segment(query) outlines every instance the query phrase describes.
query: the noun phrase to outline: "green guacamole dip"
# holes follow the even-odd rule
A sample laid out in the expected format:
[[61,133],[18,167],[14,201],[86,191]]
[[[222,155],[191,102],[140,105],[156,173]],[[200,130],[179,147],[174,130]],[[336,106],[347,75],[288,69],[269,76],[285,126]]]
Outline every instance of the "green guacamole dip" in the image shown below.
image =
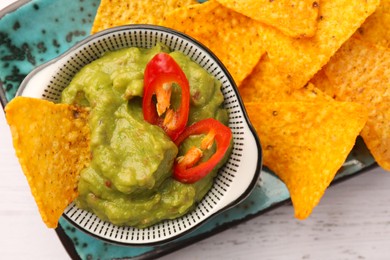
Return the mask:
[[[160,127],[145,122],[142,114],[143,73],[147,63],[159,52],[168,52],[180,66],[189,80],[191,97],[189,124],[212,116],[226,125],[228,118],[227,111],[221,107],[224,99],[220,90],[221,84],[198,65],[180,52],[170,52],[166,46],[158,44],[151,49],[129,48],[106,53],[101,57],[81,69],[62,93],[61,102],[90,107],[91,150],[92,158],[90,165],[81,172],[78,188],[79,196],[76,201],[78,207],[94,212],[98,217],[117,225],[125,225],[143,228],[163,220],[176,218],[190,211],[204,196],[211,187],[217,168],[205,178],[193,184],[183,184],[171,178],[173,163],[176,157],[201,141],[201,136],[190,137],[178,148]],[[210,151],[201,159],[207,159],[214,151]],[[220,168],[229,156],[225,156],[225,160],[220,163]]]

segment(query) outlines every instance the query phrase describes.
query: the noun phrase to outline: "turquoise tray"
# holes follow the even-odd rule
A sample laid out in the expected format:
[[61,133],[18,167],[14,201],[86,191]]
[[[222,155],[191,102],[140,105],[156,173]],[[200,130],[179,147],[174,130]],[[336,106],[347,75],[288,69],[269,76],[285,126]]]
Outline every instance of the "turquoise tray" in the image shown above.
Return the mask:
[[[3,106],[13,98],[22,80],[31,70],[61,54],[88,35],[97,9],[99,4],[99,0],[82,0],[76,1],[54,0],[39,0],[31,1],[21,0],[0,12],[0,100]],[[169,253],[226,229],[243,221],[250,219],[284,203],[289,203],[289,194],[284,184],[268,170],[264,169],[258,184],[249,197],[241,204],[216,216],[194,231],[181,238],[160,246],[148,247],[133,247],[110,244],[86,234],[79,230],[62,217],[59,226],[56,230],[59,238],[70,255],[74,259],[149,259],[158,257]],[[362,141],[358,139],[356,145],[342,168],[336,177],[336,181],[343,180],[376,166],[375,162]]]

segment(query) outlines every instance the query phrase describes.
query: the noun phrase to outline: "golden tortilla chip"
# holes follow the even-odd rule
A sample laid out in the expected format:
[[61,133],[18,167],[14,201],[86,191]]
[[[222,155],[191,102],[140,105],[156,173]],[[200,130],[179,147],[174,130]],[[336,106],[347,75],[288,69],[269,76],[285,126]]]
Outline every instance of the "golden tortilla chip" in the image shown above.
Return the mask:
[[333,101],[332,97],[321,91],[321,90],[311,83],[307,83],[303,88],[297,90],[293,90],[288,98],[287,96],[285,100],[286,101],[305,101],[309,102],[309,101],[313,102],[318,101]]
[[195,0],[138,0],[134,1],[128,0],[101,0],[92,27],[91,32],[92,34],[102,30],[121,25],[134,24],[153,24],[158,25],[165,14],[174,10],[175,9],[180,7],[199,3]]
[[77,188],[80,171],[90,162],[89,137],[89,127],[87,123],[88,112],[84,109],[64,104],[56,104],[44,100],[22,97],[16,97],[5,107],[6,118],[11,130],[15,151],[27,180],[43,220],[49,228],[57,228],[58,221],[65,209],[78,195]]
[[312,37],[316,33],[318,13],[320,6],[320,1],[306,0],[280,0],[276,1],[264,0],[216,0],[223,5],[251,18],[266,24],[272,26],[281,31],[288,36],[293,37]]
[[303,88],[295,90],[290,88],[285,79],[281,77],[277,70],[270,60],[267,54],[265,54],[248,77],[244,80],[239,89],[240,94],[244,102],[292,101],[297,100],[331,100],[331,97],[328,96],[312,84],[307,84]]
[[269,58],[267,54],[265,54],[258,63],[255,67],[252,72],[242,83],[239,87],[239,91],[242,98],[244,102],[255,102],[276,101],[280,101],[279,98],[284,97],[289,95],[291,91],[287,81],[282,77],[280,75],[278,71],[272,63]]
[[246,76],[249,75],[265,51],[261,43],[257,28],[260,23],[223,6],[217,2],[211,0],[205,3],[177,9],[165,17],[162,25],[185,33],[195,38],[211,50],[225,65],[238,86]]
[[366,124],[361,133],[362,138],[379,166],[388,171],[390,171],[390,153],[389,149],[390,145],[390,101],[378,103],[374,105],[367,105],[368,109],[373,109],[369,111],[369,118]]
[[385,169],[390,171],[390,69],[390,49],[366,43],[355,38],[350,38],[323,69],[330,83],[319,86],[337,100],[359,102],[368,108],[369,112],[369,117],[366,125],[361,134],[365,143],[379,165]]
[[374,13],[369,17],[367,19],[355,34],[355,38],[356,37],[364,41],[379,45],[390,49],[390,0],[381,0],[380,4]]
[[286,185],[290,193],[295,212],[296,219],[306,219],[318,203],[337,172],[345,161],[367,119],[367,112],[364,106],[357,103],[332,101],[334,102],[263,102],[249,103],[245,105],[250,119],[258,134],[262,144],[264,165],[274,172]]
[[274,29],[266,26],[260,27],[259,31],[270,59],[282,76],[287,80],[288,84],[291,88],[298,89],[304,86],[314,75],[318,71],[328,62],[330,58],[338,49],[360,26],[369,15],[374,12],[379,3],[379,0],[358,0],[354,1],[346,0],[322,0],[320,3],[320,12],[317,32],[313,38],[307,38],[297,39],[289,37]]
[[317,89],[319,89],[328,96],[332,98],[334,98],[333,96],[334,94],[332,90],[333,89],[332,84],[329,79],[325,73],[323,69],[322,69],[316,73],[310,81],[311,84],[315,85]]

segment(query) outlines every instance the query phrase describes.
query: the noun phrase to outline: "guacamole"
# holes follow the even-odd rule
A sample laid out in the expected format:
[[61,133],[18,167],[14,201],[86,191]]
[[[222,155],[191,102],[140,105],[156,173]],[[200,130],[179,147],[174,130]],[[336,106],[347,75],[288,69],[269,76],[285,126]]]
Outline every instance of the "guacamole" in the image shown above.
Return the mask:
[[[94,212],[98,217],[117,225],[125,225],[143,228],[164,220],[176,218],[190,211],[204,196],[210,188],[218,169],[226,160],[228,156],[207,176],[194,184],[185,184],[177,181],[171,177],[173,164],[176,157],[201,141],[202,136],[191,136],[178,148],[160,127],[150,124],[143,119],[142,105],[143,87],[143,74],[147,63],[159,52],[168,52],[180,66],[188,79],[190,86],[190,111],[188,125],[200,120],[212,117],[227,125],[228,118],[227,111],[221,107],[224,99],[220,89],[222,84],[181,52],[172,52],[164,45],[158,44],[149,50],[133,47],[106,53],[100,58],[82,68],[75,76],[62,93],[61,102],[90,107],[89,125],[91,130],[91,164],[81,172],[78,188],[79,196],[76,201],[78,207]],[[212,148],[202,159],[207,159],[213,152]]]

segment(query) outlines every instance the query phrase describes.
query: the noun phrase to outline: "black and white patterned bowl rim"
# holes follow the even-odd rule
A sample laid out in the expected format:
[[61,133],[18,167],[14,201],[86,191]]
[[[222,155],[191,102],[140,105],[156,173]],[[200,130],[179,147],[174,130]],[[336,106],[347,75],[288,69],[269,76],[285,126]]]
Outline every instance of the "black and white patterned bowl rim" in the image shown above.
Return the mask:
[[229,126],[232,130],[234,143],[231,157],[218,174],[211,189],[193,211],[179,218],[172,220],[168,220],[144,229],[140,229],[126,226],[120,227],[101,220],[94,214],[76,207],[74,203],[68,206],[63,216],[75,226],[92,235],[109,242],[130,245],[155,245],[170,241],[194,229],[211,217],[237,204],[247,197],[256,185],[261,171],[261,149],[259,141],[248,119],[235,85],[230,75],[220,61],[205,47],[191,38],[181,33],[164,27],[144,25],[127,25],[106,30],[89,37],[75,46],[59,57],[37,68],[26,77],[18,91],[17,95],[28,96],[50,100],[55,102],[59,100],[61,92],[69,83],[72,78],[82,67],[96,59],[107,51],[133,46],[146,48],[150,48],[159,42],[184,53],[222,82],[222,89],[225,99],[224,106],[229,112]]

